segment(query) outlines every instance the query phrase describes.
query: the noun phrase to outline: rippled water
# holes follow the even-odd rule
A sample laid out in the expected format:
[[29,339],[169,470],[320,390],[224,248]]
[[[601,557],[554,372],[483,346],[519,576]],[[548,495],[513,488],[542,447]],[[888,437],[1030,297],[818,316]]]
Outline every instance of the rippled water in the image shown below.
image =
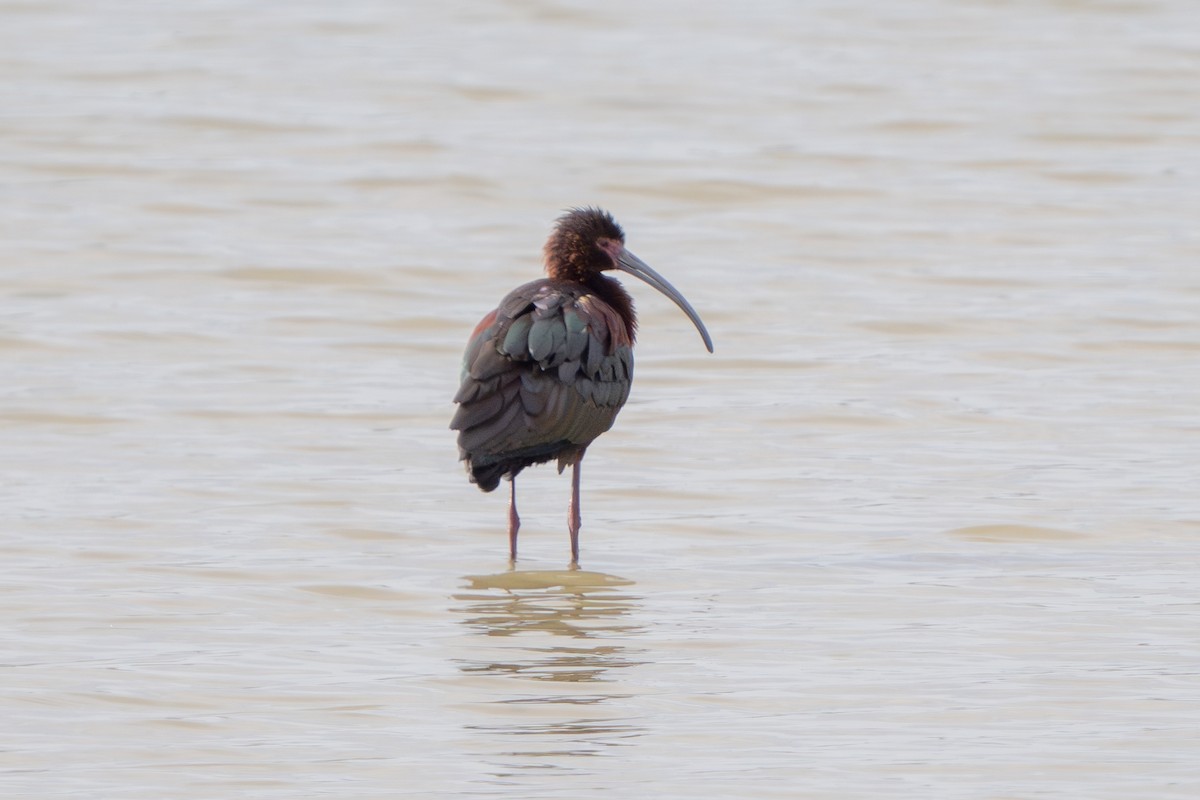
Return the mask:
[[[1190,2],[655,3],[280,3],[0,2],[0,521],[1,789],[5,797],[684,797],[1192,798],[1200,788],[1200,610],[1196,556],[1200,523],[1200,40]],[[522,475],[522,562],[507,570],[504,498],[468,486],[447,428],[462,346],[471,327],[510,287],[536,276],[541,242],[561,208],[594,202],[624,222],[632,249],[671,279],[703,314],[717,346],[710,357],[679,310],[644,286],[631,286],[643,312],[637,384],[617,426],[590,449],[584,472],[583,570],[567,571],[566,480],[547,467]]]

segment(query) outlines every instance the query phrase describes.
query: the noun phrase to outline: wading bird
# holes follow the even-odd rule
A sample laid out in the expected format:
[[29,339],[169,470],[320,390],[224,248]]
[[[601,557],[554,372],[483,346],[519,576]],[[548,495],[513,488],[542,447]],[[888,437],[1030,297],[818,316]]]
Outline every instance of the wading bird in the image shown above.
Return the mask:
[[559,472],[572,466],[572,494],[568,516],[572,564],[578,564],[580,515],[580,463],[590,443],[611,427],[630,392],[637,321],[632,299],[619,282],[602,274],[605,270],[620,270],[641,279],[673,300],[697,327],[709,352],[713,350],[711,339],[697,313],[669,282],[625,248],[624,232],[608,212],[584,207],[563,214],[543,248],[547,277],[513,289],[474,329],[464,355],[460,389],[453,400],[459,405],[450,427],[457,431],[460,460],[465,461],[470,480],[486,493],[496,489],[502,476],[510,479],[509,528],[510,559],[516,560],[519,523],[514,479],[526,467],[557,459]]

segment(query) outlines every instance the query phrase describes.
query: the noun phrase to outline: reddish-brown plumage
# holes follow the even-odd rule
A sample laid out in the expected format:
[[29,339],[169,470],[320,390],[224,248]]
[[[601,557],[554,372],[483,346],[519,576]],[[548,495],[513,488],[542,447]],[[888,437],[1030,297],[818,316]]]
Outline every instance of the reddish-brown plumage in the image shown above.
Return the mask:
[[515,560],[518,522],[515,499],[515,478],[525,467],[557,459],[560,473],[568,464],[574,468],[569,520],[573,564],[578,561],[579,501],[579,464],[590,442],[610,428],[627,398],[631,386],[637,322],[632,299],[619,282],[601,274],[614,268],[635,275],[669,296],[693,320],[711,353],[712,344],[697,314],[669,283],[624,247],[624,232],[608,213],[596,208],[574,209],[561,217],[543,249],[548,278],[527,283],[513,291],[475,327],[464,356],[461,386],[454,399],[459,406],[450,427],[458,431],[459,459],[465,461],[470,479],[485,491],[494,490],[503,476],[512,480],[509,511],[510,556]]

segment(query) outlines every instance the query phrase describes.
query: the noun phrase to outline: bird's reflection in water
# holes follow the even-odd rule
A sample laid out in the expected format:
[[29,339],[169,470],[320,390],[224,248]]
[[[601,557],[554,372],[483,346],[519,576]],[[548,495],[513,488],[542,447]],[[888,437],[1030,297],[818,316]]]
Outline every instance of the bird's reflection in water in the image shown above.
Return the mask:
[[470,649],[480,657],[459,660],[459,670],[469,676],[495,676],[538,682],[545,689],[528,691],[533,684],[504,684],[498,697],[489,702],[488,722],[466,726],[477,733],[520,737],[526,744],[516,750],[503,747],[503,756],[520,757],[524,767],[562,768],[561,756],[598,756],[641,735],[644,730],[604,703],[629,697],[628,692],[612,691],[617,672],[642,663],[634,658],[627,641],[641,630],[629,617],[640,599],[626,592],[632,581],[601,573],[582,571],[512,571],[493,575],[467,576],[465,590],[453,596],[464,625],[482,638]]
[[[462,604],[456,610],[464,615],[463,624],[488,637],[517,637],[529,635],[538,641],[504,651],[521,657],[492,661],[467,662],[461,665],[463,672],[517,675],[535,680],[575,683],[602,682],[609,670],[633,666],[638,662],[629,659],[626,645],[612,641],[637,634],[639,628],[627,618],[639,599],[621,590],[633,582],[601,573],[582,571],[514,571],[492,575],[466,576],[468,590],[453,597]],[[570,642],[556,643],[536,634],[567,638]],[[578,696],[556,698],[556,702],[582,702]]]

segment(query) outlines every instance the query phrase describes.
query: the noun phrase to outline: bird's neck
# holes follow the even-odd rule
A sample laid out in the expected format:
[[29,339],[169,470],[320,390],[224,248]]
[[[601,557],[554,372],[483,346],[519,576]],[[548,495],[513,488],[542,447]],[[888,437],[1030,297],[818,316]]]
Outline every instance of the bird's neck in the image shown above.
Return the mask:
[[625,325],[629,343],[633,343],[636,337],[637,319],[632,298],[618,280],[606,276],[600,273],[593,273],[584,283],[591,291],[614,310]]

